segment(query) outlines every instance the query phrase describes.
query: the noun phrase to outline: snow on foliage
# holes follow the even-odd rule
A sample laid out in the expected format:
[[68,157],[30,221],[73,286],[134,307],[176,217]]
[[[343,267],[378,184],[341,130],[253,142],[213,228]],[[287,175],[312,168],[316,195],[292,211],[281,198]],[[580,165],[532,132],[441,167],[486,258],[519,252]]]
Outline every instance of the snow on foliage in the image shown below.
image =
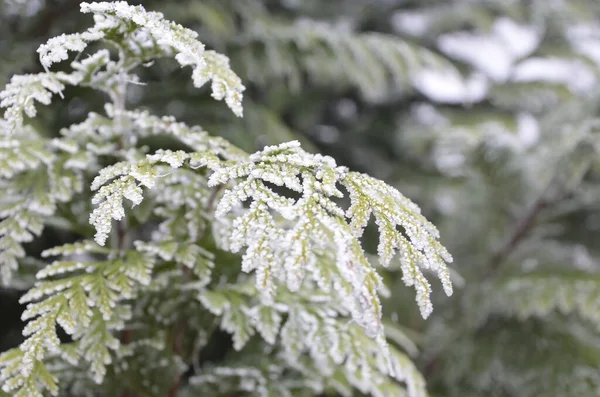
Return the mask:
[[[239,351],[252,343],[253,335],[260,335],[268,346],[277,346],[278,352],[268,359],[309,379],[306,374],[320,370],[316,390],[334,383],[337,390],[354,389],[376,396],[401,394],[405,388],[410,396],[426,396],[423,380],[408,358],[387,343],[382,322],[381,294],[384,282],[362,248],[362,232],[373,216],[379,231],[378,258],[384,267],[397,255],[405,284],[416,288],[417,302],[424,318],[431,314],[430,287],[423,270],[436,274],[448,296],[453,292],[447,265],[453,258],[438,241],[438,230],[421,215],[419,207],[386,183],[337,165],[333,158],[303,151],[297,141],[269,147],[250,155],[221,138],[213,137],[199,127],[190,127],[169,116],[157,117],[145,111],[125,109],[127,84],[140,81],[133,71],[158,57],[174,56],[181,66],[191,66],[193,83],[197,88],[212,80],[212,97],[224,100],[237,117],[242,115],[242,84],[225,56],[205,49],[192,31],[163,19],[163,15],[121,2],[81,3],[81,12],[94,14],[94,26],[84,32],[55,37],[39,48],[40,61],[46,70],[98,40],[118,49],[116,61],[105,48],[71,65],[74,71],[14,77],[0,96],[6,111],[0,127],[4,143],[0,145],[0,183],[7,194],[0,199],[0,265],[5,283],[26,253],[22,246],[40,234],[45,224],[66,214],[84,240],[44,251],[42,257],[61,256],[38,271],[36,284],[20,299],[27,307],[22,319],[28,321],[21,346],[0,355],[2,390],[16,396],[41,396],[47,391],[57,396],[60,378],[51,362],[58,358],[73,366],[82,358],[93,382],[102,383],[107,374],[127,371],[127,365],[146,365],[163,372],[165,363],[135,362],[137,348],[164,349],[155,341],[166,326],[178,328],[178,312],[201,317],[196,344],[207,338],[207,316],[233,336],[233,347]],[[91,112],[84,121],[61,130],[59,138],[45,139],[25,122],[25,116],[36,117],[35,102],[47,105],[67,84],[90,87],[110,94],[104,115]],[[212,237],[219,248],[241,255],[235,269],[255,276],[238,275],[234,281],[224,276],[213,281],[213,273],[224,272],[217,249],[206,241]],[[152,153],[136,146],[138,139],[162,134],[180,141],[185,150],[159,149]],[[241,377],[266,387],[268,382],[259,368],[216,368],[214,374]],[[159,327],[135,340],[119,339],[118,333],[149,323]],[[86,226],[72,220],[86,215],[95,232],[94,241]],[[171,352],[172,368],[185,368],[183,357]],[[74,340],[71,344],[60,343],[57,324]],[[281,381],[275,390],[284,395],[296,386]],[[91,198],[91,213],[88,204],[74,201],[76,192]],[[195,384],[211,383],[209,372]],[[224,225],[211,237],[210,226]],[[345,196],[350,202],[348,209],[341,205]],[[129,221],[139,228],[128,230]]]

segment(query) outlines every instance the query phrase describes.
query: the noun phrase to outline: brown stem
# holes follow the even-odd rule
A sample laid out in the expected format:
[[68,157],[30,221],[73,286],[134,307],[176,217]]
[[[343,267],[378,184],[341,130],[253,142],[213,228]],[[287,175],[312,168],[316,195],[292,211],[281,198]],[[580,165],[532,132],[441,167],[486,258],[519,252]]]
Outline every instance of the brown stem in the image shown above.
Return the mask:
[[[185,322],[180,320],[177,325],[177,329],[174,342],[173,343],[173,350],[176,355],[180,356],[183,352],[183,346],[185,331]],[[181,384],[182,373],[176,375],[174,383],[171,387],[168,392],[168,397],[177,397]]]
[[483,278],[487,279],[491,277],[496,273],[507,258],[521,243],[528,233],[535,225],[538,215],[551,204],[545,198],[543,194],[534,204],[524,217],[520,220],[507,243],[492,257],[488,269]]
[[[482,281],[492,278],[499,270],[513,251],[518,248],[531,229],[535,226],[537,218],[542,211],[555,203],[547,199],[547,190],[540,195],[531,208],[518,223],[510,237],[504,246],[497,252],[493,255],[489,263],[489,267],[482,277]],[[425,363],[423,373],[427,377],[437,372],[442,366],[440,354],[436,354]]]
[[[185,334],[186,330],[186,322],[184,316],[177,321],[174,329],[173,352],[180,357],[183,354]],[[167,393],[168,397],[177,397],[181,386],[182,374],[178,374],[175,379],[173,384]],[[210,195],[206,206],[208,211],[212,211],[217,199],[219,192],[223,189],[220,185],[212,191]],[[185,283],[189,281],[192,275],[190,268],[183,266],[183,278],[182,282]]]
[[127,226],[125,220],[123,220],[118,222],[117,229],[118,245],[117,249],[122,252],[126,249],[127,230]]
[[[183,355],[185,332],[186,332],[186,320],[182,315],[176,323],[174,329],[173,351],[175,355],[179,356]],[[176,376],[173,384],[168,392],[168,397],[175,397],[178,395],[181,384],[182,373],[176,374]],[[191,277],[191,270],[187,267],[183,266],[183,283],[186,283]]]
[[[117,249],[122,253],[125,251],[127,242],[127,227],[126,220],[122,220],[118,222],[117,229]],[[133,339],[133,333],[130,329],[126,329],[121,332],[120,339],[121,343],[125,345],[129,344]],[[122,392],[120,397],[137,397],[136,393],[127,389]]]
[[216,187],[215,187],[211,193],[211,194],[207,203],[207,211],[212,211],[217,199],[220,192],[223,189],[224,185],[220,185]]

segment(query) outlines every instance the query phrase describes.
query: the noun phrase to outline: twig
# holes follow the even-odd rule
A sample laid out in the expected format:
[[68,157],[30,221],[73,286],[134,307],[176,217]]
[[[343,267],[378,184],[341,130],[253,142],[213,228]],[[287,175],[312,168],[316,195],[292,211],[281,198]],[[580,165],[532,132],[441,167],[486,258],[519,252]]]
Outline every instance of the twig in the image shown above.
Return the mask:
[[222,190],[224,187],[224,185],[218,185],[220,186],[215,187],[211,193],[208,200],[207,205],[207,212],[208,212],[212,211],[217,199],[219,194]]
[[551,203],[542,195],[534,204],[528,213],[521,220],[517,225],[511,237],[505,245],[492,257],[488,269],[483,278],[484,280],[489,278],[496,274],[509,255],[519,246],[528,233],[535,225],[538,215],[545,209],[549,207]]
[[[177,323],[175,327],[175,337],[173,343],[173,351],[175,355],[180,356],[183,354],[184,340],[185,335],[186,327],[185,319],[180,318]],[[174,383],[171,387],[168,392],[168,397],[177,397],[181,384],[182,376],[182,372],[176,375]],[[185,268],[184,271],[184,275],[189,274],[189,269]]]
[[[186,331],[186,323],[185,318],[181,317],[175,325],[174,335],[175,334],[173,342],[173,352],[180,357],[183,353],[185,333]],[[175,379],[174,383],[168,391],[168,397],[177,397],[181,386],[182,374],[178,374]],[[211,211],[215,204],[219,193],[223,188],[220,186],[212,190],[206,206],[207,211]],[[184,266],[183,269],[183,278],[182,282],[185,283],[189,281],[191,277],[191,269]]]
[[[126,220],[124,219],[119,221],[117,227],[117,246],[119,251],[124,252],[126,248],[127,240],[127,227]],[[129,344],[133,339],[133,334],[131,330],[126,329],[121,332],[120,339],[121,343],[125,345]],[[126,389],[121,393],[121,397],[136,397],[136,393],[127,389]]]
[[[115,125],[121,133],[117,142],[117,146],[120,151],[124,149],[128,143],[124,138],[123,114],[125,109],[127,82],[121,82],[117,89],[112,93],[111,97],[115,110],[115,117],[114,121]],[[125,217],[118,222],[116,233],[116,247],[119,251],[121,256],[123,256],[127,248],[127,234],[128,230],[127,217]],[[133,339],[133,331],[126,329],[121,332],[120,339],[123,344],[129,344]],[[121,397],[135,397],[138,395],[135,392],[126,388],[121,394]]]
[[[175,355],[179,356],[183,356],[184,341],[186,329],[186,321],[185,317],[181,316],[175,325],[174,330],[173,351]],[[182,373],[176,375],[174,383],[171,387],[168,392],[168,397],[176,397],[178,394],[181,385]],[[185,266],[183,268],[183,279],[182,281],[184,284],[188,282],[191,277],[191,271],[192,270]]]

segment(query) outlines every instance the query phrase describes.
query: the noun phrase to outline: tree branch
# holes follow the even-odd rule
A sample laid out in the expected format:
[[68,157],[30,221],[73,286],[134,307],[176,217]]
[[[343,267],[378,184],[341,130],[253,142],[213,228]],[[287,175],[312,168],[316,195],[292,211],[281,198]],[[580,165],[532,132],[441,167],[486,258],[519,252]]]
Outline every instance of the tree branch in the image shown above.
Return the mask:
[[[185,333],[186,331],[186,319],[182,317],[178,321],[175,326],[174,331],[173,352],[180,357],[183,353]],[[211,211],[216,203],[219,193],[222,189],[222,185],[213,189],[208,199],[207,206],[206,204],[207,211]],[[181,386],[182,374],[178,374],[175,379],[174,383],[168,391],[168,397],[177,397]],[[184,266],[182,270],[183,272],[183,279],[182,281],[184,284],[188,282],[192,276],[191,269]],[[204,229],[201,233],[202,234],[206,233]]]
[[[180,318],[175,327],[175,335],[173,343],[173,351],[177,356],[181,356],[183,353],[184,339],[185,335],[186,327],[185,319]],[[178,374],[175,379],[174,383],[171,387],[168,392],[168,397],[175,397],[178,395],[181,383],[182,374]],[[186,268],[183,269],[184,273],[184,277],[189,278],[190,269]]]
[[534,204],[524,217],[520,220],[507,243],[492,257],[490,264],[483,278],[483,279],[487,279],[496,274],[499,269],[508,257],[521,243],[528,233],[535,225],[538,215],[545,209],[549,207],[550,203],[545,197],[544,193]]

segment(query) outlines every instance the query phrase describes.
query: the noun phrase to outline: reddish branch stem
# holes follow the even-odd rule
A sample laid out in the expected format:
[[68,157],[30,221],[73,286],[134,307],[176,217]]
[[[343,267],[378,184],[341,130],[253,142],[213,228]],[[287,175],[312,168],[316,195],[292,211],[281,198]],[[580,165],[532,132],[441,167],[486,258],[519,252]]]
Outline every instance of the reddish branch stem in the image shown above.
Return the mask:
[[[182,356],[184,348],[184,341],[186,329],[186,319],[182,316],[177,322],[174,328],[174,332],[173,349],[174,354],[178,356]],[[181,384],[182,373],[176,375],[174,383],[171,387],[168,392],[168,397],[175,397],[178,395]],[[183,284],[190,280],[191,274],[191,270],[187,267],[183,267]]]
[[[184,343],[186,328],[186,323],[185,316],[179,319],[174,328],[173,351],[175,355],[181,356],[183,355]],[[182,376],[184,374],[177,374],[173,384],[168,392],[168,397],[177,397],[181,386]],[[219,193],[223,187],[219,186],[212,191],[209,197],[206,205],[207,211],[211,211],[216,203]],[[183,266],[183,278],[182,282],[185,283],[189,281],[192,275],[190,268]]]
[[538,215],[551,204],[543,197],[540,197],[534,204],[529,212],[521,220],[517,225],[511,237],[503,247],[492,258],[488,269],[483,278],[487,279],[493,276],[499,269],[508,257],[521,243],[528,233],[535,225]]
[[[126,248],[127,230],[127,226],[125,220],[123,220],[118,222],[117,229],[117,249],[122,252],[124,252]],[[121,332],[120,338],[121,344],[125,345],[129,344],[133,339],[133,331],[126,329]],[[136,397],[136,393],[133,392],[126,389],[121,393],[121,397]]]
[[[546,197],[546,191],[536,201],[531,208],[521,220],[517,224],[512,234],[504,246],[497,252],[493,255],[489,263],[489,266],[483,277],[483,281],[492,278],[499,270],[514,250],[517,249],[529,232],[535,225],[538,217],[543,210],[555,203],[550,201]],[[427,377],[438,371],[441,365],[441,357],[436,354],[424,365],[424,375]]]

